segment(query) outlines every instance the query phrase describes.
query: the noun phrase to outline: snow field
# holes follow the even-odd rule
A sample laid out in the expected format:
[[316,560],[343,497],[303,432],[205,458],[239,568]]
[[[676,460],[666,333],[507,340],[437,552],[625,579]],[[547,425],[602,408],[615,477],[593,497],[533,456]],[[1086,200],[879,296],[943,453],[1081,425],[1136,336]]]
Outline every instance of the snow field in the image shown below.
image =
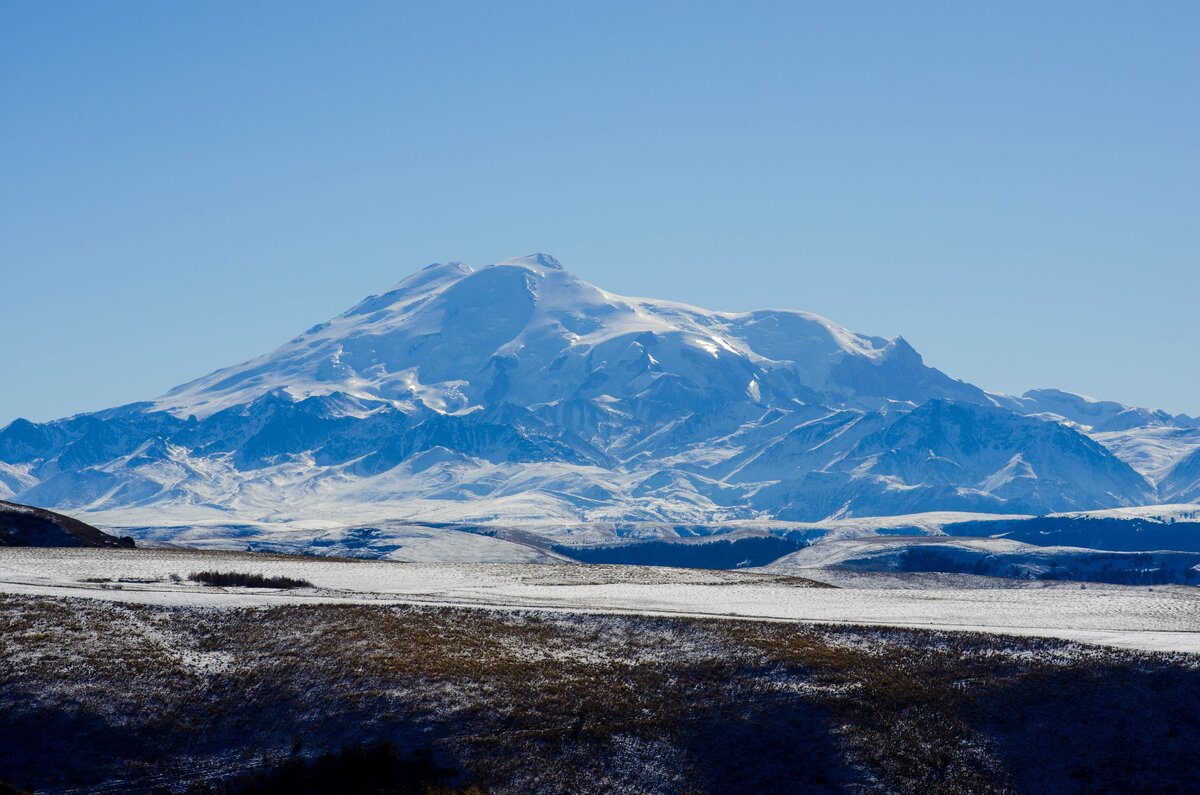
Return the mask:
[[[439,604],[497,609],[694,616],[962,630],[1055,638],[1133,649],[1200,653],[1200,590],[1186,587],[1133,587],[1060,584],[1017,587],[955,587],[970,581],[960,576],[947,578],[945,587],[926,575],[923,589],[864,587],[820,588],[802,579],[768,574],[623,566],[404,563],[184,550],[113,550],[0,548],[0,592],[27,595],[68,596],[157,605],[235,607],[319,603],[378,603]],[[315,587],[288,591],[209,587],[186,581],[189,574],[213,569],[289,577],[311,581]]]

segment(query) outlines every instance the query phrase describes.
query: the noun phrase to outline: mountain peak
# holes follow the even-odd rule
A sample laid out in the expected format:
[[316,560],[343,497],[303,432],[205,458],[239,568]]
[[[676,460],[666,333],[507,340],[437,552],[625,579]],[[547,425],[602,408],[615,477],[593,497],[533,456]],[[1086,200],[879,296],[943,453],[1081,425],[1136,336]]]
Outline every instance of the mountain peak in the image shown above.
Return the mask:
[[473,271],[473,268],[465,263],[458,261],[449,261],[447,262],[435,262],[427,265],[418,272],[427,274],[431,272],[468,274]]
[[498,265],[510,265],[533,266],[563,271],[564,269],[560,262],[553,256],[540,252],[536,252],[523,256],[509,259],[496,263]]
[[876,407],[883,398],[919,403],[932,397],[984,398],[982,393],[924,365],[919,354],[901,338],[892,341],[855,334],[823,318],[799,312],[720,313],[673,302],[613,295],[569,274],[553,256],[538,251],[478,269],[453,261],[421,269],[385,294],[371,296],[333,320],[317,325],[270,353],[175,388],[156,404],[160,409],[200,418],[283,387],[295,398],[338,391],[360,398],[452,412],[502,400],[528,406],[604,396],[636,402],[685,393],[704,404],[740,401],[752,381],[766,402],[791,405],[792,398]]

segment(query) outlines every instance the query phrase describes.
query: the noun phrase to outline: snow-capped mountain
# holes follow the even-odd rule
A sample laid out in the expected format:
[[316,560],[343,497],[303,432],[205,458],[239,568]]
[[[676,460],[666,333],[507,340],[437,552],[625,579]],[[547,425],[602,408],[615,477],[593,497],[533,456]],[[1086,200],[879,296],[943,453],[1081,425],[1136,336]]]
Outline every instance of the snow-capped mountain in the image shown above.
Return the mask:
[[1200,450],[1200,422],[1044,389],[1018,397],[994,395],[929,367],[906,341],[855,334],[819,316],[785,309],[726,314],[666,301],[615,296],[573,276],[551,257],[536,254],[477,269],[458,263],[432,265],[264,355],[179,386],[156,400],[41,424],[18,420],[0,431],[0,498],[93,512],[154,514],[163,521],[320,519],[503,522],[713,523],[754,517],[805,520],[937,510],[1031,513],[1130,506],[1196,497],[1194,451]]
[[1126,406],[1117,402],[1100,400],[1055,389],[1035,389],[1019,397],[995,395],[997,404],[1022,414],[1046,416],[1068,422],[1078,427],[1097,433],[1116,433],[1140,428],[1159,427],[1200,428],[1200,420],[1182,414],[1170,415],[1164,411]]
[[318,325],[269,354],[178,387],[156,402],[156,409],[204,417],[231,405],[243,405],[276,389],[298,397],[337,394],[373,401],[386,401],[405,411],[421,408],[450,414],[506,403],[527,407],[555,405],[568,401],[648,400],[692,408],[714,400],[771,405],[800,397],[876,409],[896,400],[917,403],[936,397],[987,402],[984,392],[926,367],[907,342],[857,335],[815,315],[784,310],[734,314],[710,312],[678,303],[615,296],[572,276],[554,258],[538,254],[476,270],[460,263],[431,265],[380,296],[371,296],[336,319]]

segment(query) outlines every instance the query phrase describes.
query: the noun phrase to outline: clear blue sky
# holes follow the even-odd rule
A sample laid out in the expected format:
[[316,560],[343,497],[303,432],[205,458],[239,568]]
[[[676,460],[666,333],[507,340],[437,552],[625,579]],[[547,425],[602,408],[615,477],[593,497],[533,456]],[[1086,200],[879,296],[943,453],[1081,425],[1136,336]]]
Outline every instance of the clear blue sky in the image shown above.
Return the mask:
[[0,426],[18,415],[42,420],[155,396],[179,382],[262,352],[430,262],[455,259],[482,264],[536,250],[551,252],[575,273],[614,292],[672,298],[726,311],[775,306],[811,310],[863,333],[905,336],[935,366],[993,391],[1054,386],[1132,403],[1200,414],[1200,3],[567,3],[0,2],[0,323],[4,344]]

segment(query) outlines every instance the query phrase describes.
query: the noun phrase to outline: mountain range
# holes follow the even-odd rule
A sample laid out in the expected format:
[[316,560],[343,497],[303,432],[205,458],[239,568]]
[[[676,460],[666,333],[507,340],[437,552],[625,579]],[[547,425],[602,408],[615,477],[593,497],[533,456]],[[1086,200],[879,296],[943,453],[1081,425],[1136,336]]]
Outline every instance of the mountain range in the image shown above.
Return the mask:
[[526,524],[697,525],[760,519],[796,522],[941,511],[1028,515],[1200,501],[1200,420],[1047,389],[1013,397],[989,392],[930,367],[906,340],[859,335],[817,315],[783,309],[726,314],[668,301],[616,296],[571,275],[551,256],[535,254],[477,269],[460,263],[434,264],[255,359],[207,374],[156,399],[39,424],[18,418],[0,431],[0,499],[144,523],[318,521]]

